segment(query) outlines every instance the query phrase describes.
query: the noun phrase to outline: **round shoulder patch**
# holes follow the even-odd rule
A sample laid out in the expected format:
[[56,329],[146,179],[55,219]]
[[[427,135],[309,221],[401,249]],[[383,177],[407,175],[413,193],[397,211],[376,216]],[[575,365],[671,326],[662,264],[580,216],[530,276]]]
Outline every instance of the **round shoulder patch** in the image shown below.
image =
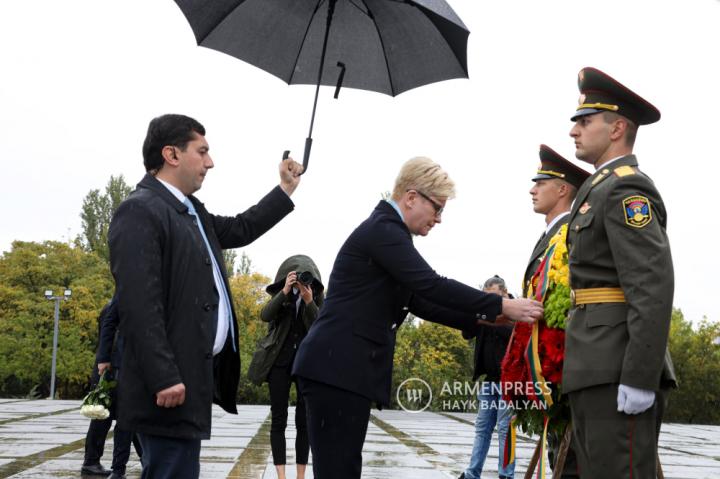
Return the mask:
[[651,206],[649,200],[643,196],[636,195],[628,197],[623,200],[623,208],[625,216],[625,221],[627,225],[637,228],[642,228],[651,222],[652,218]]

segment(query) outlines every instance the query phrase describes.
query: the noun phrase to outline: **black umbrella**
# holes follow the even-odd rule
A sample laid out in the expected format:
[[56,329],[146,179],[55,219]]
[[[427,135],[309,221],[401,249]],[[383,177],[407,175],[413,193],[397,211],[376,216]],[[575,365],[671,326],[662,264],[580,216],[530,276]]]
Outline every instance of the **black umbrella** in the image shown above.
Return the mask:
[[336,85],[336,99],[341,85],[384,93],[393,96],[419,86],[453,78],[467,78],[467,40],[469,32],[461,20],[444,0],[175,0],[193,29],[198,45],[226,53],[267,71],[290,84],[317,84],[303,164],[307,171],[312,138],[312,130],[320,85]]

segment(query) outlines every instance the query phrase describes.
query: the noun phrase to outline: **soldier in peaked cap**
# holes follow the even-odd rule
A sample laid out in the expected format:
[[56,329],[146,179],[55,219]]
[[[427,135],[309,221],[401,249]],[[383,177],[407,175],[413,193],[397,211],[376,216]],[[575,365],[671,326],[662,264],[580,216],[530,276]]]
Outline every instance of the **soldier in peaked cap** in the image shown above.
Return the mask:
[[660,195],[651,179],[638,169],[638,160],[632,153],[638,126],[658,122],[661,113],[654,106],[606,74],[594,68],[584,68],[579,74],[580,102],[571,120],[576,123],[569,132],[575,143],[577,158],[594,165],[596,171],[580,188],[570,213],[567,242],[573,303],[566,332],[566,348],[563,375],[563,392],[570,395],[575,448],[582,478],[656,478],[657,439],[669,387],[676,385],[667,348],[674,286],[673,264],[666,229],[666,210]]
[[588,172],[570,162],[546,145],[540,145],[539,155],[541,163],[536,174],[531,180],[535,183],[529,192],[532,197],[533,209],[536,213],[545,215],[546,228],[534,248],[524,274],[523,283],[523,294],[526,295],[530,281],[540,263],[543,254],[547,248],[550,240],[568,220],[571,204],[576,195],[578,190],[588,176]]
[[[538,267],[551,239],[568,221],[572,203],[577,194],[578,190],[590,174],[586,171],[570,162],[549,147],[543,144],[539,149],[540,165],[536,174],[532,179],[534,185],[530,190],[534,211],[545,216],[546,227],[533,250],[526,269],[523,280],[523,294],[527,296],[530,281]],[[561,477],[565,479],[579,477],[577,462],[574,451],[571,446],[567,452]],[[558,455],[561,438],[552,434],[548,436],[549,450],[548,454],[553,471]]]

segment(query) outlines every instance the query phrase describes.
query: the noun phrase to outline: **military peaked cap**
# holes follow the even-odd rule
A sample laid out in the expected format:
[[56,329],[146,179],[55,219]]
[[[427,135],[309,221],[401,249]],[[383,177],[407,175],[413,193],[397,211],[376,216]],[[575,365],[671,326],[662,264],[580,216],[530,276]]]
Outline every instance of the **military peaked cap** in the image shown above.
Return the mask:
[[637,125],[644,125],[656,122],[660,119],[660,113],[658,109],[647,101],[608,75],[592,67],[585,67],[578,73],[578,86],[581,93],[577,110],[570,120],[575,121],[579,117],[605,111],[611,111],[619,114],[627,118]]
[[578,189],[590,175],[590,173],[570,162],[546,145],[541,144],[539,154],[541,162],[536,175],[531,181],[536,181],[544,179],[562,179]]

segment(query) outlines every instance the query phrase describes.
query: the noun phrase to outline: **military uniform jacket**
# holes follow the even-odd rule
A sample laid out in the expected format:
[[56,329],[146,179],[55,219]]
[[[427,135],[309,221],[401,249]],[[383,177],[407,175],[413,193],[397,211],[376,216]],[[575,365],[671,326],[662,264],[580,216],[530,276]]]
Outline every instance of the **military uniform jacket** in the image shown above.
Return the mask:
[[628,155],[599,170],[585,181],[579,191],[571,210],[567,240],[569,255],[570,283],[573,290],[589,288],[620,287],[625,295],[625,303],[600,303],[580,305],[571,308],[566,334],[566,346],[563,376],[563,393],[601,384],[618,383],[648,390],[658,390],[663,385],[674,384],[675,380],[667,348],[674,288],[673,268],[669,243],[666,233],[666,211],[661,197],[651,180],[639,170],[635,155]]
[[536,244],[527,265],[523,279],[522,297],[526,297],[529,284],[541,261],[545,252],[548,248],[550,239],[559,231],[562,226],[568,223],[569,215],[565,215],[554,224],[547,233],[543,234]]

